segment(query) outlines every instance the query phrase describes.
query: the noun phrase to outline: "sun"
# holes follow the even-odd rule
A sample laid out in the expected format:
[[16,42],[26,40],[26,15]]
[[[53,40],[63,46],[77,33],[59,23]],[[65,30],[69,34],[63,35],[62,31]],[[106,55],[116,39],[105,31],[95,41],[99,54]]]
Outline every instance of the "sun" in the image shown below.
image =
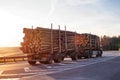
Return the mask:
[[18,19],[18,17],[14,15],[13,15],[10,13],[6,11],[0,11],[0,45],[1,47],[6,46],[4,47],[13,46],[19,46],[19,42],[21,41],[20,39],[20,35],[21,37],[23,35],[21,29],[20,25],[19,24],[20,19]]

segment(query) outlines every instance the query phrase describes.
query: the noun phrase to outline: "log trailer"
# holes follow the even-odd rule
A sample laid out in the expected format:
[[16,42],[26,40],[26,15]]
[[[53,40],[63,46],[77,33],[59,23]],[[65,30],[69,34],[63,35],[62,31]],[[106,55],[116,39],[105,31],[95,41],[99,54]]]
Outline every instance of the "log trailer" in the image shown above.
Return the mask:
[[23,42],[21,42],[21,49],[23,52],[23,53],[27,54],[28,59],[28,63],[32,65],[36,64],[37,61],[44,64],[49,64],[53,62],[54,61],[55,63],[59,63],[64,60],[65,57],[69,57],[73,60],[75,60],[79,59],[83,57],[86,58],[91,58],[94,54],[97,57],[101,57],[102,55],[102,49],[100,43],[100,38],[98,36],[91,34],[86,33],[82,34],[76,33],[77,32],[66,31],[66,27],[65,25],[65,30],[60,30],[60,26],[59,25],[59,29],[52,29],[52,23],[51,25],[51,29],[38,27],[34,29],[26,28],[23,29],[23,33],[25,34],[23,40]]

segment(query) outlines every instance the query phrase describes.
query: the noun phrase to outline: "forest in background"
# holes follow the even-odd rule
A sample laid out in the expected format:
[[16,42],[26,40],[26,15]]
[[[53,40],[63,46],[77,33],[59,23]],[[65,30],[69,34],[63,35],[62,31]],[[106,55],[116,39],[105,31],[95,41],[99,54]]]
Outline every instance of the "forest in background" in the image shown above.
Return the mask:
[[101,38],[101,45],[102,43],[103,50],[118,50],[120,47],[120,36],[117,37],[117,36],[110,37],[105,35],[102,37]]

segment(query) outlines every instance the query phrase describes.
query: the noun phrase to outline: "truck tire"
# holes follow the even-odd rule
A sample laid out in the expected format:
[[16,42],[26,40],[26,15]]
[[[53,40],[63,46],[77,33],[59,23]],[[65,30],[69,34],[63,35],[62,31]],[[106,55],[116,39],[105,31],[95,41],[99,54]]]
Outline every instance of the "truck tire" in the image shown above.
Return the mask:
[[27,62],[31,65],[35,65],[36,63],[36,61],[29,61]]
[[83,57],[86,58],[84,59],[91,58],[90,55],[88,55]]
[[95,56],[98,57],[102,57],[102,51],[98,51],[97,55]]
[[102,53],[104,52],[100,51],[100,55],[98,56],[102,57]]
[[77,60],[78,59],[77,56],[75,56],[70,58],[73,60]]
[[96,57],[99,57],[100,55],[101,54],[97,54]]
[[72,52],[74,53],[70,54],[71,59],[73,60],[77,60],[78,58],[78,57],[76,52]]
[[82,56],[78,56],[78,59],[82,59]]
[[40,63],[45,64],[51,64],[53,62],[49,61],[39,61]]
[[63,60],[61,59],[54,59],[55,64],[56,63],[59,63]]
[[51,55],[48,55],[46,60],[44,61],[39,61],[40,63],[45,64],[52,64],[52,60],[53,60]]
[[28,57],[28,63],[31,65],[35,65],[36,63],[34,55],[30,55],[26,57]]
[[55,63],[59,63],[64,60],[63,56],[60,54],[56,54],[54,57],[54,61]]
[[89,50],[86,50],[85,52],[85,56],[83,57],[88,58],[92,58],[93,52]]

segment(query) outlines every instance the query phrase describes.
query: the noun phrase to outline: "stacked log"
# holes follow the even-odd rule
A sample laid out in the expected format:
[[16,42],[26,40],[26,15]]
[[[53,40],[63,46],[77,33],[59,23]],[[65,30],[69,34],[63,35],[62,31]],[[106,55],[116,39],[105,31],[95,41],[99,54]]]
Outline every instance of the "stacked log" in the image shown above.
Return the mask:
[[[21,50],[25,53],[29,53],[27,54],[32,53],[32,54],[39,53],[51,53],[51,46],[53,50],[53,53],[59,52],[63,52],[67,50],[75,50],[76,46],[78,47],[76,48],[92,49],[96,49],[100,44],[99,37],[95,36],[96,35],[86,34],[80,34],[73,32],[61,30],[57,30],[53,29],[53,30],[47,28],[43,28],[37,27],[36,29],[32,29],[26,28],[23,29],[23,33],[25,34],[23,40],[23,42],[21,42],[21,47],[22,45]],[[52,38],[51,36],[52,33]],[[66,47],[67,44],[67,49]]]
[[85,34],[87,33],[83,34],[79,34],[77,35],[77,39],[76,40],[78,41],[76,41],[79,46],[84,48],[85,49],[91,49],[89,48],[94,49],[95,49],[99,47],[100,43],[100,41],[98,40],[100,40],[98,36],[90,34]]
[[[52,38],[53,42],[52,40],[53,43],[51,43],[51,29],[37,27],[36,29],[32,29],[26,28],[23,29],[23,32],[25,35],[23,39],[23,42],[21,44],[22,48],[21,46],[21,50],[25,53],[34,53],[32,54],[41,52],[44,53],[50,53],[51,51],[51,44],[53,44],[53,52],[59,52],[60,49],[59,44],[59,40],[61,40],[61,51],[65,51],[65,31],[63,31],[61,30],[59,35],[59,30],[52,30]],[[75,36],[74,32],[66,31],[67,41],[67,49],[74,49],[75,45]]]
[[83,48],[87,46],[88,46],[89,39],[88,36],[81,34],[77,34],[76,37],[76,43],[78,47],[82,47]]

